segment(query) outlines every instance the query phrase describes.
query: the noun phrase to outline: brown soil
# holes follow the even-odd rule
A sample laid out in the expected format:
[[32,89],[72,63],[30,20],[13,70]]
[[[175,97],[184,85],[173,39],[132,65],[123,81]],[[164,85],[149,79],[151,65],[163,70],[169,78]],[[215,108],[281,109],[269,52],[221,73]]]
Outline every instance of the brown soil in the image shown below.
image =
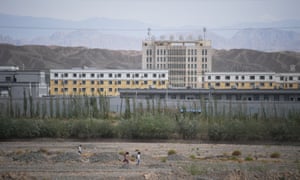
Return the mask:
[[[85,142],[58,140],[37,140],[33,141],[22,141],[0,142],[0,179],[206,179],[229,179],[300,179],[300,146],[284,145],[249,145],[185,143],[183,142],[177,143],[155,142],[147,143],[123,142]],[[127,151],[130,153],[130,163],[127,165],[122,162],[123,158],[121,154]],[[141,151],[141,165],[137,166],[135,160],[135,155],[137,151]],[[77,147],[81,143],[83,152],[82,154],[78,154]],[[168,150],[175,150],[177,154],[168,155]],[[235,151],[240,151],[241,155],[237,156],[231,155]],[[271,159],[271,155],[276,156]]]

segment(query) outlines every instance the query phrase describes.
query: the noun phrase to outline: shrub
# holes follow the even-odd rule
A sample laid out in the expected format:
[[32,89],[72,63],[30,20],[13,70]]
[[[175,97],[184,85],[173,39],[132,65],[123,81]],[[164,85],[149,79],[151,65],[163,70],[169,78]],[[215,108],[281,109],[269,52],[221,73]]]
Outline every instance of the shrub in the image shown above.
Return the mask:
[[196,159],[196,156],[194,155],[190,155],[191,160],[192,159]]
[[253,161],[253,158],[251,156],[247,156],[246,158],[245,156],[245,161]]
[[167,157],[161,157],[161,162],[166,162],[167,161]]
[[276,152],[274,152],[269,156],[272,158],[280,158],[280,153]]
[[240,156],[241,154],[242,153],[238,150],[236,150],[232,152],[232,156]]
[[171,155],[176,154],[176,151],[172,149],[168,151],[168,155]]

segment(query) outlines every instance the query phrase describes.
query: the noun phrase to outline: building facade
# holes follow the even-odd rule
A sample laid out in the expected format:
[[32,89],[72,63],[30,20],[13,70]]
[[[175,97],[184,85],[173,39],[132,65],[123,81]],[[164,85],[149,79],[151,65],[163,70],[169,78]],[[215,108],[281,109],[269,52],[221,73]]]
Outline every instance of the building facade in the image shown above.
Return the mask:
[[76,68],[72,69],[50,69],[50,95],[96,95],[119,96],[119,89],[123,88],[128,89],[149,89],[153,88],[160,89],[165,89],[168,85],[168,70],[122,70],[118,69],[112,70],[103,70],[84,68]]
[[211,52],[211,41],[205,40],[195,40],[191,41],[177,40],[178,41],[170,40],[144,40],[142,46],[142,69],[157,70],[169,70],[169,81],[170,87],[175,88],[185,88],[189,87],[194,88],[203,88],[203,79],[202,77],[203,73],[211,71],[211,61],[212,57]]
[[286,73],[264,72],[207,72],[204,76],[204,88],[207,89],[263,89],[300,89],[300,73]]
[[0,96],[2,97],[6,97],[10,96],[14,98],[24,98],[24,92],[26,96],[39,97],[45,96],[48,95],[48,86],[46,82],[46,77],[45,72],[37,70],[21,70],[20,71],[18,67],[11,67],[5,66],[7,67],[1,67],[0,70]]

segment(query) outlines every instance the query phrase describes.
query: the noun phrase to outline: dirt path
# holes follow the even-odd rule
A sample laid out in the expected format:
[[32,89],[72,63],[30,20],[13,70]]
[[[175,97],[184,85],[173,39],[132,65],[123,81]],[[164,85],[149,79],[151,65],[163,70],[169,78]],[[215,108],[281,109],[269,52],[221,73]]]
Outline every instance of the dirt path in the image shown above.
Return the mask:
[[[0,179],[109,179],[300,179],[300,146],[258,145],[205,144],[169,143],[150,143],[102,142],[85,142],[42,140],[37,141],[23,142],[19,141],[9,142],[0,142]],[[121,154],[127,151],[131,154],[129,165],[125,165],[122,161],[123,157]],[[137,150],[141,152],[142,161],[140,166],[136,166],[135,155]],[[81,155],[77,153],[77,146],[81,143],[83,152]],[[238,151],[242,154],[238,156],[231,155],[234,151]],[[168,155],[168,150],[175,150],[176,154]]]

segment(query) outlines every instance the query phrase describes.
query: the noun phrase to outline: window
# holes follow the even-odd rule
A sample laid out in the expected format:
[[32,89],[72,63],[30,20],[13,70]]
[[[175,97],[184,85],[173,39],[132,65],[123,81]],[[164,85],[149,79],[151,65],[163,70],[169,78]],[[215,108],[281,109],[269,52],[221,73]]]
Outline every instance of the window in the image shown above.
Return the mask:
[[250,80],[255,80],[255,76],[250,76]]
[[83,72],[82,77],[85,78],[86,76],[85,72],[84,74]]
[[220,86],[220,83],[217,83],[215,84],[217,88],[218,87]]
[[110,78],[113,77],[112,73],[109,73],[109,76]]
[[144,84],[147,85],[148,83],[148,81],[144,81]]
[[265,76],[260,76],[260,80],[264,80],[265,78]]
[[230,83],[225,83],[225,86],[228,87],[230,86]]
[[86,83],[85,79],[84,81],[83,79],[82,84],[85,85]]
[[113,84],[112,81],[109,81],[109,85],[112,85]]
[[153,74],[153,78],[156,78],[158,76],[155,74]]
[[245,80],[245,76],[241,76],[241,79],[244,80]]
[[117,77],[118,76],[120,79],[121,77],[121,73],[118,73]]
[[264,87],[265,84],[264,83],[260,83],[260,86],[263,87]]
[[165,78],[165,74],[163,72],[162,77],[163,78]]
[[148,76],[148,74],[145,73],[144,76],[146,79]]
[[235,76],[235,79],[238,80],[239,78],[239,76]]
[[284,77],[282,76],[280,76],[280,80],[283,81],[284,79]]
[[94,79],[93,81],[92,79],[91,84],[94,85],[95,83]]
[[273,76],[269,76],[269,79],[272,80],[273,78]]
[[86,93],[84,92],[86,92],[86,88],[82,88],[82,90],[81,88],[82,92]]
[[58,84],[58,80],[54,80],[54,84],[57,85]]
[[208,76],[208,80],[211,80],[211,76]]
[[153,85],[156,85],[157,82],[155,81],[153,81]]
[[68,92],[68,88],[64,88],[63,92],[64,90],[64,92]]
[[289,80],[292,81],[293,79],[293,77],[291,76],[289,76]]
[[93,74],[92,72],[91,77],[94,78],[95,76],[94,72]]
[[130,85],[130,81],[128,79],[126,82],[127,85]]
[[226,81],[227,80],[230,80],[230,76],[225,76]]
[[118,85],[121,85],[121,81],[119,79],[117,82]]
[[130,78],[130,73],[127,73],[126,76],[128,78]]
[[289,88],[293,88],[293,84],[290,83],[289,86]]
[[77,77],[77,74],[75,73],[73,73],[73,77]]
[[73,85],[76,85],[77,83],[77,81],[75,80],[73,80]]
[[95,92],[95,88],[91,88],[91,92],[94,93]]
[[135,81],[135,84],[138,85],[139,83],[139,81]]
[[54,92],[58,92],[58,88],[54,88]]
[[112,92],[112,88],[109,88],[109,92]]
[[73,92],[77,92],[77,88],[73,88]]
[[102,81],[101,79],[99,82],[100,85],[103,85],[104,83],[103,79]]
[[63,83],[65,85],[69,84],[68,83],[68,80],[64,80]]
[[101,72],[100,77],[103,78],[104,76],[103,72],[102,74]]
[[68,77],[68,73],[64,73],[64,77]]
[[58,77],[58,73],[54,73],[54,77]]
[[101,92],[103,92],[105,90],[102,88],[97,89]]
[[220,80],[220,76],[216,76],[216,80]]
[[137,72],[135,75],[136,78],[140,76],[139,75]]

